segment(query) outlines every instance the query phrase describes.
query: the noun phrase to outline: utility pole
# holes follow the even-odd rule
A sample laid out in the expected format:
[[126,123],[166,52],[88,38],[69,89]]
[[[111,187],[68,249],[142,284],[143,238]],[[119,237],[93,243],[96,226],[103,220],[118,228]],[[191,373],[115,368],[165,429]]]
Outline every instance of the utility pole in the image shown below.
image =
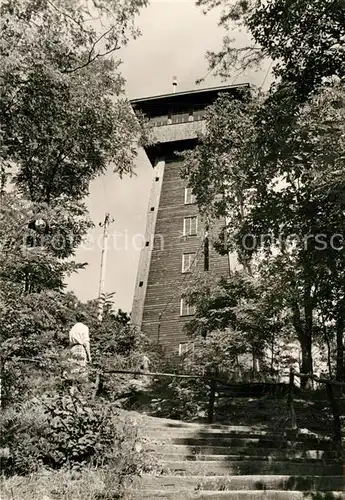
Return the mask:
[[113,220],[110,220],[110,213],[105,214],[104,222],[99,224],[99,226],[103,227],[102,249],[101,260],[101,265],[99,286],[98,305],[98,319],[101,323],[103,317],[104,301],[104,286],[105,282],[106,262],[107,252],[108,230],[110,222],[113,222]]

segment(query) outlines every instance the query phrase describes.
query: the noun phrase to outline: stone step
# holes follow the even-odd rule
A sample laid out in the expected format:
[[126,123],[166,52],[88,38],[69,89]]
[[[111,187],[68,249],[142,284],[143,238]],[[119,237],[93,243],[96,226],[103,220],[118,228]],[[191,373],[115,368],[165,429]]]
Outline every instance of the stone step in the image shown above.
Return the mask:
[[170,490],[183,489],[191,491],[206,490],[210,491],[219,490],[278,490],[305,491],[311,490],[316,491],[327,491],[331,490],[344,491],[345,479],[341,476],[310,476],[264,475],[234,476],[181,476],[177,475],[171,476],[161,476],[143,475],[137,482],[137,488],[144,490]]
[[[196,431],[212,433],[230,433],[245,434],[268,435],[276,435],[280,436],[285,433],[287,435],[292,435],[296,434],[296,431],[288,428],[281,431],[271,426],[260,424],[248,426],[244,425],[230,425],[216,424],[194,423],[184,422],[176,420],[156,418],[157,417],[148,417],[138,426],[142,429],[153,430],[154,433],[159,432],[165,433],[167,429],[173,431],[178,430]],[[324,439],[322,438],[330,439],[324,432],[324,428],[320,427],[319,432],[312,432],[305,429],[298,429],[297,432],[300,436],[308,435]]]
[[334,447],[333,443],[330,441],[321,441],[311,438],[304,441],[293,441],[281,438],[277,439],[269,437],[256,438],[250,437],[223,437],[196,436],[166,437],[157,435],[150,440],[157,444],[160,443],[165,446],[169,444],[182,445],[187,445],[191,447],[198,446],[207,446],[240,447],[249,449],[255,447],[263,448],[286,449],[293,446],[293,449],[304,450],[312,449],[319,450],[327,450],[332,451]]
[[257,430],[261,430],[265,431],[270,430],[274,430],[264,425],[247,426],[245,425],[231,425],[215,424],[197,423],[185,422],[176,420],[152,417],[146,417],[144,422],[139,423],[147,428],[154,428],[152,429],[162,428],[166,429],[167,428],[194,429],[199,430],[197,429],[228,431],[247,432],[251,432]]
[[[218,423],[210,424],[203,422],[185,422],[177,420],[148,416],[142,418],[142,414],[137,422],[138,425],[153,429],[162,428],[167,428],[198,429],[228,431],[249,432],[259,430],[271,432],[274,432],[278,429],[273,425],[269,423],[257,423],[249,425],[237,424],[222,424]],[[324,427],[320,425],[318,431],[322,436],[324,433]],[[345,419],[345,416],[341,418]]]
[[293,431],[277,432],[257,429],[249,430],[246,428],[242,428],[242,430],[226,430],[202,428],[198,429],[182,428],[178,427],[174,428],[162,428],[161,427],[148,429],[142,428],[138,428],[138,434],[150,438],[158,439],[161,438],[167,439],[180,438],[188,438],[197,437],[201,438],[224,439],[232,438],[245,439],[252,438],[261,439],[288,440],[296,442],[324,442],[329,443],[332,439],[328,436],[312,433],[293,433]]
[[140,429],[137,435],[142,435],[148,438],[155,438],[162,437],[166,438],[183,437],[191,437],[195,436],[199,437],[219,439],[236,437],[241,438],[246,438],[250,437],[259,438],[275,437],[280,440],[285,434],[275,434],[262,430],[244,431],[246,430],[238,431],[228,431],[216,429],[202,429],[172,428],[165,428],[167,429],[159,428],[155,429],[151,429]]
[[251,456],[254,457],[258,456],[273,457],[276,459],[290,458],[303,459],[315,459],[332,458],[332,452],[326,452],[322,450],[308,450],[300,449],[278,450],[274,448],[242,447],[210,446],[190,446],[179,444],[168,444],[164,446],[163,451],[161,444],[156,444],[149,442],[145,445],[145,450],[152,453],[156,456],[167,454],[168,455],[176,455],[181,457],[181,459],[188,456],[192,456],[196,457],[197,455],[206,456],[212,456],[210,455],[221,456],[236,455],[238,456],[247,455],[249,450]]
[[260,454],[256,455],[234,454],[223,454],[219,455],[215,454],[206,454],[176,453],[168,453],[165,452],[161,453],[155,453],[158,462],[175,461],[186,461],[190,462],[197,461],[213,461],[217,462],[228,461],[269,461],[276,460],[300,463],[319,464],[327,464],[331,465],[335,463],[334,459],[330,458],[326,459],[327,458],[321,459],[322,458],[303,456],[304,457],[293,456],[289,456],[285,453],[277,454],[273,453],[269,455]]
[[262,461],[250,459],[249,461],[242,460],[238,461],[224,461],[220,462],[212,461],[195,461],[191,462],[185,461],[168,461],[160,463],[167,474],[196,475],[248,475],[269,474],[308,475],[336,476],[342,475],[342,464],[301,463],[290,461]]
[[312,492],[282,491],[221,491],[202,491],[192,492],[184,490],[167,491],[157,490],[149,490],[147,491],[129,491],[129,496],[124,496],[125,500],[142,500],[146,499],[151,500],[157,499],[162,500],[344,500],[344,493],[331,491],[322,493]]
[[197,433],[201,432],[219,434],[235,433],[238,434],[249,434],[253,433],[259,435],[265,435],[270,434],[276,431],[273,429],[261,428],[257,427],[241,426],[219,426],[215,427],[206,425],[185,424],[181,425],[173,425],[171,424],[163,425],[159,422],[155,425],[140,425],[139,427],[146,432],[150,432],[173,433],[178,432],[193,433],[193,432]]
[[180,436],[198,434],[196,435],[211,435],[216,437],[247,436],[276,436],[281,437],[283,434],[292,439],[300,438],[301,439],[313,438],[323,440],[329,440],[330,438],[327,434],[312,432],[307,429],[291,430],[293,429],[273,429],[242,426],[224,426],[214,427],[202,425],[197,425],[191,424],[190,426],[180,425],[163,426],[157,422],[157,426],[148,426],[142,425],[138,426],[138,431],[146,435],[164,434],[165,435],[178,435]]

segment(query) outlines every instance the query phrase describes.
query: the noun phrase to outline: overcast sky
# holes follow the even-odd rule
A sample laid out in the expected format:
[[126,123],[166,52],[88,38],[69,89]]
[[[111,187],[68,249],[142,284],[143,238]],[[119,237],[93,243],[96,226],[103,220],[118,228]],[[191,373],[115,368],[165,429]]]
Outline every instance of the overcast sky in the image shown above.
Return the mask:
[[[223,34],[222,29],[217,26],[219,11],[204,15],[201,9],[196,7],[193,0],[152,0],[150,6],[142,12],[137,21],[143,36],[130,44],[122,53],[123,64],[122,71],[127,80],[126,91],[129,98],[143,97],[168,93],[172,92],[172,77],[176,75],[178,79],[178,91],[192,90],[198,88],[194,81],[207,74],[206,50],[220,48]],[[145,229],[148,200],[153,172],[144,152],[140,151],[137,159],[135,172],[136,176],[119,179],[111,171],[92,182],[88,204],[91,217],[96,225],[104,219],[105,212],[109,212],[115,221],[110,227],[105,286],[105,292],[115,292],[115,307],[130,312],[132,301],[141,245]],[[90,233],[89,240],[78,251],[76,257],[78,261],[90,263],[86,269],[71,277],[68,282],[68,286],[82,301],[97,297],[100,270],[102,229],[97,227]],[[265,78],[266,66],[262,70],[237,77],[234,73],[228,81],[222,82],[209,75],[199,88],[216,86],[220,84],[249,82],[260,86]],[[244,33],[234,34],[240,46],[248,41],[248,36]]]

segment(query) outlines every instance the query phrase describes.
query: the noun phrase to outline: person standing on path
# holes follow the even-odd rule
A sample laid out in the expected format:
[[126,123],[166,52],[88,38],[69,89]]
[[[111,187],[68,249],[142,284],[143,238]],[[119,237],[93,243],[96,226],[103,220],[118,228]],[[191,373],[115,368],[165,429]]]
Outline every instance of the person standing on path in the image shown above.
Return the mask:
[[86,367],[87,363],[92,361],[91,360],[89,330],[88,326],[82,322],[86,319],[85,314],[81,313],[77,313],[76,318],[77,322],[71,329],[69,333],[69,339],[71,347],[71,355],[73,360],[78,366],[82,367]]

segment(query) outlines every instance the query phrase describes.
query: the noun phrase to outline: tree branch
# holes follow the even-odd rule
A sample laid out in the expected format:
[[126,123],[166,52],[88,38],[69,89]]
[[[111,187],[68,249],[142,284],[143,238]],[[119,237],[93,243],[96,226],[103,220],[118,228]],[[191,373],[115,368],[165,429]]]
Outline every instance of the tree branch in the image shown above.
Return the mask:
[[93,53],[97,44],[113,30],[114,30],[114,26],[112,26],[112,27],[101,35],[93,44],[90,50],[87,61],[83,64],[72,69],[62,71],[62,73],[67,73],[67,74],[75,72],[86,67],[97,59],[105,56],[108,55],[113,52],[120,49],[119,45],[118,44],[118,40],[116,40],[116,43],[114,47],[103,53],[98,53],[93,56]]
[[87,31],[81,22],[75,19],[70,15],[67,13],[60,10],[54,3],[49,0],[46,2],[58,12],[65,17],[69,19],[80,27],[81,30],[88,34],[91,32],[89,31]]
[[107,8],[107,7],[103,5],[103,6],[97,3],[96,0],[92,0],[92,2],[95,8],[99,10],[100,12],[104,11],[110,14],[111,14],[111,10]]

